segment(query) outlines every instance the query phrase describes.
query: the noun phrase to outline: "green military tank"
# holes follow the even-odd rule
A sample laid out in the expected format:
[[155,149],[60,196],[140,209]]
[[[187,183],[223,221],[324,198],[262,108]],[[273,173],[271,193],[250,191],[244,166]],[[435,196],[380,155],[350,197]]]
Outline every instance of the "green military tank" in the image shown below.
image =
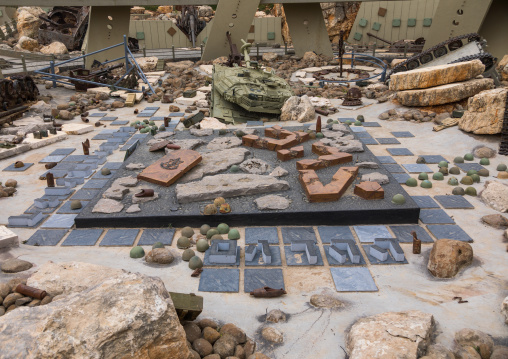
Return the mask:
[[272,118],[280,116],[282,107],[287,99],[294,95],[287,82],[274,74],[273,70],[261,69],[255,61],[250,61],[249,50],[252,44],[246,42],[242,39],[243,44],[241,50],[244,54],[245,67],[239,66],[241,57],[235,46],[230,43],[232,54],[228,63],[231,66],[217,65],[213,66],[210,112],[211,116],[218,118],[230,123],[258,120],[262,117]]

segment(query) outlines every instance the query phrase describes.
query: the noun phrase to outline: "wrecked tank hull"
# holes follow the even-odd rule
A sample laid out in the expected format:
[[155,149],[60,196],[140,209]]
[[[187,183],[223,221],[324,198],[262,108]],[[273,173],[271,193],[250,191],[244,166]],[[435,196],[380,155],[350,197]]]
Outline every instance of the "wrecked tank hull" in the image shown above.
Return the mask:
[[244,121],[258,119],[262,116],[273,117],[280,115],[282,107],[287,99],[294,95],[288,83],[281,78],[261,69],[238,67],[228,67],[214,64],[212,82],[211,107],[211,115],[229,122]]
[[55,41],[63,43],[69,51],[80,50],[85,36],[88,25],[89,11],[89,7],[85,6],[81,7],[72,7],[56,6],[48,13],[47,17],[41,15],[40,17],[43,22],[39,29],[38,43],[47,45]]

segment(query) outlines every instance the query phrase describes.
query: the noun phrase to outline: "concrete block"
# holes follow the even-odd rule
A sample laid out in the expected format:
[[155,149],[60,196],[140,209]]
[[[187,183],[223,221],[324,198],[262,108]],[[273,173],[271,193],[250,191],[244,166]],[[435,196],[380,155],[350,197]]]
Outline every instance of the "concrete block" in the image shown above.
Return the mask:
[[330,246],[329,251],[330,256],[336,260],[341,264],[345,263],[347,254],[347,251],[343,250],[341,250],[337,247],[335,245],[331,245],[333,246]]
[[9,225],[14,226],[34,226],[38,223],[43,219],[43,215],[42,212],[35,212],[37,213],[29,214],[25,214],[17,216],[9,216],[8,221]]
[[33,133],[28,134],[24,141],[23,140],[23,144],[28,144],[30,147],[30,149],[35,149],[50,145],[51,144],[67,139],[68,135],[64,132],[60,131],[58,131],[56,135],[53,135],[49,134],[49,136],[41,139],[36,139],[33,137]]
[[210,249],[209,262],[217,264],[232,264],[236,263],[237,251],[237,245],[236,241],[224,240],[212,240],[212,244]]
[[71,188],[67,187],[49,187],[45,188],[45,193],[46,195],[55,196],[62,196],[69,195],[71,191]]
[[317,253],[317,249],[313,241],[311,240],[293,240],[291,243],[291,251],[295,252],[298,251],[305,251],[309,264],[316,264],[318,259]]
[[[374,246],[377,247],[387,250],[389,250],[392,256],[395,260],[395,261],[402,262],[405,260],[405,256],[403,251],[398,242],[397,239],[375,239]],[[371,252],[372,254],[372,249]]]
[[245,261],[251,262],[254,258],[257,252],[257,246],[253,244],[250,244],[245,250]]
[[258,242],[261,247],[262,254],[264,263],[267,264],[271,264],[272,262],[272,255],[271,250],[269,244],[267,240],[261,240]]
[[19,243],[18,236],[13,232],[4,226],[0,226],[0,248],[7,248],[12,247],[19,246]]
[[22,144],[9,149],[0,148],[0,160],[6,158],[20,154],[25,152],[31,149],[30,145],[28,144]]
[[91,132],[95,130],[93,125],[86,124],[72,123],[67,123],[69,124],[64,124],[62,127],[62,131],[68,135],[78,135]]
[[370,252],[369,254],[380,261],[386,261],[388,258],[388,251],[376,245],[372,245],[370,248]]
[[360,261],[361,255],[359,250],[357,246],[356,245],[354,240],[346,239],[332,239],[331,241],[332,247],[336,247],[337,249],[342,251],[346,251],[350,258],[351,262],[356,264],[361,262]]

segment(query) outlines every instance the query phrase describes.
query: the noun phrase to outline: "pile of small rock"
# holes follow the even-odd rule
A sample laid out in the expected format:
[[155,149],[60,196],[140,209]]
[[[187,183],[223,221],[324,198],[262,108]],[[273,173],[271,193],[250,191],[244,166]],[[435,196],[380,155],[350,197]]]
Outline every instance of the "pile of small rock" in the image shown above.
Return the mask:
[[4,314],[23,306],[32,307],[48,304],[54,299],[51,296],[47,295],[41,300],[32,298],[16,292],[16,287],[20,284],[26,285],[27,281],[26,279],[19,278],[15,278],[6,283],[0,283],[0,316],[3,316]]
[[[413,109],[403,112],[401,112],[395,109],[389,109],[391,110],[382,113],[377,117],[381,120],[397,121],[401,121],[422,122],[428,122],[432,121],[438,117],[436,113],[431,111],[424,111]],[[443,119],[451,117],[449,113],[439,114],[439,119],[443,118]]]
[[0,198],[13,196],[17,191],[16,189],[17,185],[17,181],[13,179],[8,179],[3,186],[1,181],[0,184]]
[[256,344],[252,339],[248,338],[244,331],[233,324],[229,323],[221,326],[213,320],[209,319],[203,319],[196,322],[187,322],[183,327],[186,334],[187,344],[195,359],[205,358],[206,359],[222,359],[226,358],[233,359],[267,359],[270,358],[259,352],[255,352],[256,348]]
[[116,108],[121,108],[125,106],[124,101],[117,100],[111,103],[106,103],[105,101],[109,100],[110,96],[106,93],[100,92],[95,94],[89,93],[76,93],[70,97],[70,101],[67,103],[62,103],[51,109],[51,115],[55,118],[65,120],[71,120],[76,116],[82,115],[91,110],[98,109],[101,111],[115,111]]

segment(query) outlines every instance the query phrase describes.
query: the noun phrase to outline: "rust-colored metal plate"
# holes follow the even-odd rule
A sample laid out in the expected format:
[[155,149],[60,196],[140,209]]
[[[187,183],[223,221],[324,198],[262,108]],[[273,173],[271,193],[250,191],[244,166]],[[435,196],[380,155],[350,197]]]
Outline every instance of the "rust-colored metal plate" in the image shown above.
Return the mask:
[[173,37],[177,32],[173,27],[170,27],[167,31],[168,34]]
[[383,17],[385,17],[387,13],[387,9],[385,8],[380,7],[378,11],[378,16]]
[[140,180],[143,180],[152,183],[167,187],[175,182],[191,169],[201,162],[202,158],[198,152],[191,150],[179,150],[173,152],[170,154],[163,157],[145,169],[136,177]]
[[255,26],[253,25],[252,24],[249,30],[249,33],[254,33],[255,31]]

